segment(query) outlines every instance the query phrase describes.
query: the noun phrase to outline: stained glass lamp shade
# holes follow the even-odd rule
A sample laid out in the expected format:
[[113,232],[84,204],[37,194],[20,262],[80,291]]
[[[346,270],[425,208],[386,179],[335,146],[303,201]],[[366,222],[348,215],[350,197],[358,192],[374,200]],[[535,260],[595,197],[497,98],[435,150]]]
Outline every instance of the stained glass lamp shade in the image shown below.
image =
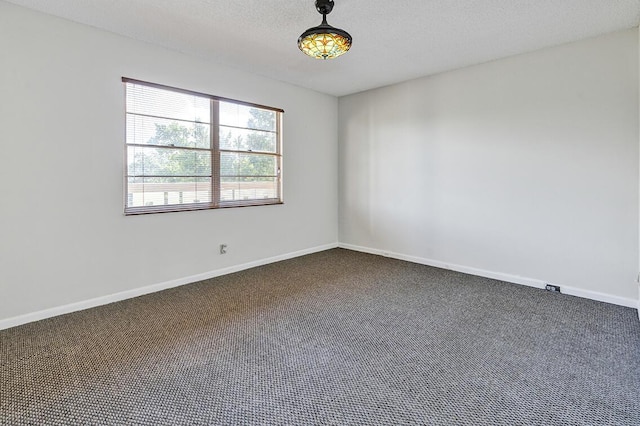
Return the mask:
[[316,0],[316,9],[323,14],[323,21],[319,26],[308,29],[298,38],[298,46],[301,51],[309,56],[318,59],[331,59],[339,56],[347,52],[350,48],[352,44],[352,38],[346,31],[333,27],[327,23],[326,16],[333,9],[333,0]]

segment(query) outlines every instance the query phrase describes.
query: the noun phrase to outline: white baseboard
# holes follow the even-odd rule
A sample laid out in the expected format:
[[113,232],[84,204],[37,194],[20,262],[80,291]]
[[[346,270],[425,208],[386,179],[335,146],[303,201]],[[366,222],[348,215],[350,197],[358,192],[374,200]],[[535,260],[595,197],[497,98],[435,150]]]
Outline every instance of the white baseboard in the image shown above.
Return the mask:
[[[544,289],[546,283],[542,280],[491,271],[424,258],[343,243],[333,243],[284,254],[190,276],[95,298],[0,320],[0,330],[44,319],[132,298],[199,281],[256,267],[338,247],[392,258],[493,279]],[[570,295],[638,309],[639,304],[637,300],[561,285],[562,293]]]
[[338,247],[337,243],[324,245],[271,257],[190,276],[142,287],[65,305],[4,319],[0,319],[0,330],[48,318],[128,299],[191,283],[256,267]]
[[[343,243],[339,243],[339,247],[351,250],[363,252],[421,264],[493,279],[544,289],[547,282],[542,280],[486,270],[430,259],[390,252],[382,250]],[[636,300],[568,286],[560,285],[563,294],[575,296],[632,308],[637,309],[640,303]]]

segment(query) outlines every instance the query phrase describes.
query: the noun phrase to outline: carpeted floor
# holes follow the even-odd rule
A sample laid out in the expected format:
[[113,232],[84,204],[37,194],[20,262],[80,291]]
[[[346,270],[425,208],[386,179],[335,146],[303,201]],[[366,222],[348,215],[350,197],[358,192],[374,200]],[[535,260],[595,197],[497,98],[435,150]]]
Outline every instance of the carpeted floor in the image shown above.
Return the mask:
[[636,310],[341,249],[336,249],[273,264],[126,301],[0,331],[0,425],[130,425],[516,425],[640,425],[640,324]]

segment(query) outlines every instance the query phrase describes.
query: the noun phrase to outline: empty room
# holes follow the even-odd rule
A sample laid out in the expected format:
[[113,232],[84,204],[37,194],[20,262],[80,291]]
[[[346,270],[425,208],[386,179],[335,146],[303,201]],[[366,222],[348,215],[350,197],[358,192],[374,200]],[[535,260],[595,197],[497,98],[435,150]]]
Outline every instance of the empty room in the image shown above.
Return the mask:
[[640,107],[640,0],[304,0],[296,1],[130,0],[0,0],[0,425],[640,425]]

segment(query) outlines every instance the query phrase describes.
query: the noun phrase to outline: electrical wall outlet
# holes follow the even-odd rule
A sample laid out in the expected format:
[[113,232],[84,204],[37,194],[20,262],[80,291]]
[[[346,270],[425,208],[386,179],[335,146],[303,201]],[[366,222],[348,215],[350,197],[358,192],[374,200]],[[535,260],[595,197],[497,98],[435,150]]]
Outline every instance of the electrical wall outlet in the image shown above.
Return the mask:
[[548,291],[560,293],[560,286],[558,286],[550,284],[546,284],[545,289]]
[[226,254],[227,252],[227,244],[220,244],[220,254]]

